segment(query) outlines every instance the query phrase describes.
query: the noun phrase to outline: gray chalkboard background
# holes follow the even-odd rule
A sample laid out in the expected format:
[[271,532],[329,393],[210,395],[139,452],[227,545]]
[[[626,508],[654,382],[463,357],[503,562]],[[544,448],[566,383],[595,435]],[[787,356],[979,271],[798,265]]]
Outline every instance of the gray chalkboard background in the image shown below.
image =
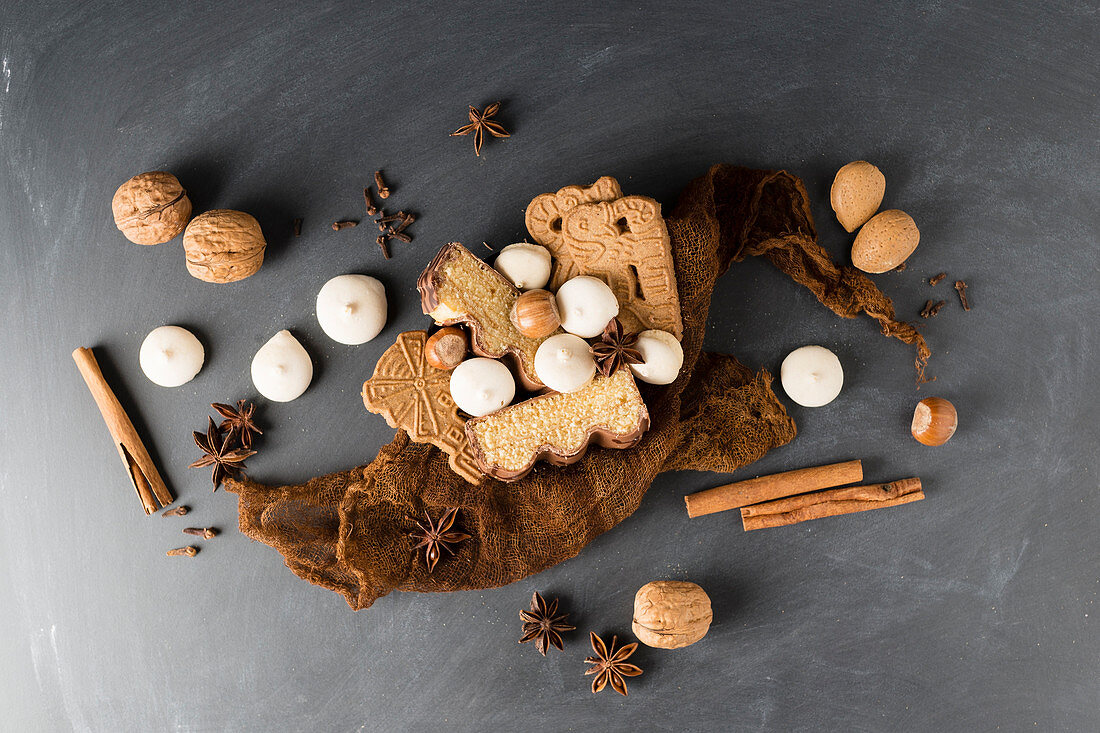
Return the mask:
[[[526,3],[516,2],[10,2],[0,12],[0,439],[0,729],[13,731],[944,730],[1095,730],[1100,728],[1098,405],[1098,22],[1095,2]],[[449,595],[395,594],[356,614],[338,596],[293,577],[276,552],[237,533],[235,496],[211,493],[189,433],[204,424],[208,402],[255,395],[247,370],[254,351],[280,328],[291,328],[316,360],[316,381],[299,401],[261,406],[266,439],[250,473],[264,482],[290,482],[368,462],[393,432],[360,405],[359,386],[397,332],[423,326],[413,279],[443,241],[501,245],[523,238],[523,208],[536,193],[613,174],[628,192],[657,197],[669,210],[682,187],[716,161],[791,170],[807,183],[824,246],[844,260],[850,241],[828,209],[828,187],[838,166],[861,157],[877,163],[888,178],[885,206],[911,212],[923,236],[906,272],[876,277],[907,319],[935,294],[948,304],[926,327],[936,384],[915,392],[911,348],[882,337],[869,319],[841,320],[764,262],[744,262],[719,282],[707,344],[774,371],[791,348],[814,342],[835,350],[846,369],[846,389],[835,403],[815,411],[788,404],[801,430],[796,440],[734,476],[688,473],[661,476],[636,514],[570,561],[509,588]],[[187,276],[179,241],[150,248],[127,243],[111,223],[110,195],[127,176],[157,168],[177,173],[199,209],[242,208],[260,219],[271,246],[261,272],[236,285],[212,286]],[[929,499],[911,506],[746,534],[733,514],[688,521],[682,495],[726,480],[858,457],[872,481],[920,475]],[[590,694],[583,672],[587,630],[628,635],[634,590],[654,578],[695,579],[712,595],[716,622],[704,642],[674,653],[642,648],[630,697]],[[69,353],[92,345],[179,498],[194,509],[187,521],[144,517]],[[327,340],[314,319],[314,296],[328,278],[348,271],[375,274],[388,286],[391,323],[374,343],[349,348]],[[384,262],[367,227],[336,233],[327,224],[361,214],[360,190],[376,167],[388,171],[398,205],[419,211],[415,241]],[[193,382],[171,391],[149,383],[137,368],[137,349],[149,329],[167,323],[193,328],[207,347],[208,364]],[[535,589],[562,598],[580,630],[546,660],[517,643],[519,610]],[[907,433],[915,400],[930,393],[953,399],[962,415],[958,436],[939,450],[919,446]],[[500,100],[512,139],[490,142],[476,159],[470,139],[448,137],[474,105]],[[185,524],[216,525],[225,531],[193,560],[164,557]],[[963,313],[947,282],[933,292],[923,279],[941,270],[970,282],[974,310]],[[305,218],[302,237],[289,237],[290,218]]]

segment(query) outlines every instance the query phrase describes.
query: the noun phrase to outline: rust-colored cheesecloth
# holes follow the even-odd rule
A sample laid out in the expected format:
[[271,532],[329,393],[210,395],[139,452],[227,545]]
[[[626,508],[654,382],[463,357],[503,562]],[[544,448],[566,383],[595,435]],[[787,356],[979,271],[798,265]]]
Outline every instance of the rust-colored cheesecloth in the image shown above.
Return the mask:
[[[565,468],[540,465],[528,476],[510,485],[486,478],[476,488],[449,470],[446,455],[433,446],[411,442],[402,430],[367,466],[318,477],[299,485],[271,487],[246,479],[226,483],[238,495],[240,531],[281,551],[289,568],[306,580],[341,593],[353,609],[363,609],[391,591],[450,591],[498,586],[516,581],[576,555],[588,542],[635,512],[654,477],[663,471],[688,469],[729,472],[746,465],[795,437],[796,427],[771,389],[772,376],[765,370],[753,371],[729,355],[700,353],[714,281],[736,260],[762,255],[844,318],[866,313],[880,322],[883,333],[916,346],[918,374],[929,356],[928,346],[912,326],[895,320],[892,303],[859,270],[835,265],[818,243],[805,189],[799,179],[787,173],[717,165],[688,186],[668,220],[683,316],[685,364],[676,382],[666,387],[642,386],[652,420],[651,428],[637,447],[627,450],[592,448],[580,462]],[[436,520],[450,507],[460,508],[456,529],[472,535],[428,573],[409,536],[426,511]]]

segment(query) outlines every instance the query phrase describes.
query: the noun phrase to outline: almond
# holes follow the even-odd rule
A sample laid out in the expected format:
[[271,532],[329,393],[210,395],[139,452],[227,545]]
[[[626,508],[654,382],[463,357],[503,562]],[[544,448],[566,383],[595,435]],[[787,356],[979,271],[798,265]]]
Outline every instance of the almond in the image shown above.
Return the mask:
[[835,176],[830,193],[831,205],[840,224],[849,232],[853,232],[870,219],[878,209],[883,199],[885,191],[885,177],[877,167],[865,161],[854,161],[842,167]]
[[852,262],[854,266],[868,273],[881,273],[894,269],[908,258],[919,244],[920,235],[914,220],[905,212],[898,210],[886,210],[876,215],[867,222],[855,237],[851,252]]

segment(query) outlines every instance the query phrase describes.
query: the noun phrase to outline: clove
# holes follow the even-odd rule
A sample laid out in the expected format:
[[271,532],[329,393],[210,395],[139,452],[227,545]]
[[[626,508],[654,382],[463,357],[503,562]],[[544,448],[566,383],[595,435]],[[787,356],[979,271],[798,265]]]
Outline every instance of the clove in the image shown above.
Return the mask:
[[391,215],[384,215],[375,220],[380,232],[386,232],[392,222],[403,220],[404,212],[398,212],[397,214]]
[[925,319],[936,316],[945,304],[944,299],[937,302],[929,299],[920,313],[920,316]]
[[412,237],[398,230],[393,230],[388,232],[388,236],[393,239],[396,239],[403,242],[408,243],[412,242]]
[[399,212],[399,214],[403,213],[403,219],[399,225],[394,230],[395,233],[403,232],[408,226],[415,222],[416,218],[412,213],[407,213]]
[[954,287],[958,293],[961,304],[965,311],[969,311],[971,309],[968,300],[966,291],[968,286],[966,282],[961,280],[955,282]]
[[346,228],[351,228],[357,226],[359,222],[355,220],[341,220],[333,223],[331,228],[335,231],[339,231]]
[[201,528],[189,527],[182,530],[185,534],[197,536],[206,539],[211,539],[217,536],[218,532],[215,528]]
[[292,222],[292,227],[294,237],[300,236],[303,219],[299,218],[295,218]]
[[380,234],[377,238],[377,243],[381,249],[385,258],[390,260],[391,256],[387,244],[387,234]]
[[180,505],[175,507],[168,509],[162,513],[162,517],[177,516],[183,516],[188,513],[189,509],[186,505]]
[[193,557],[198,554],[200,548],[193,546],[189,546],[185,547],[182,547],[169,550],[166,553],[167,556],[180,556]]
[[374,216],[377,212],[377,208],[372,198],[369,187],[364,187],[363,194],[367,214],[370,216]]
[[934,276],[930,277],[928,281],[929,285],[934,287],[946,277],[946,272],[942,272]]
[[374,178],[379,197],[382,199],[387,199],[390,195],[390,190],[386,185],[384,181],[380,170],[376,170],[374,174]]

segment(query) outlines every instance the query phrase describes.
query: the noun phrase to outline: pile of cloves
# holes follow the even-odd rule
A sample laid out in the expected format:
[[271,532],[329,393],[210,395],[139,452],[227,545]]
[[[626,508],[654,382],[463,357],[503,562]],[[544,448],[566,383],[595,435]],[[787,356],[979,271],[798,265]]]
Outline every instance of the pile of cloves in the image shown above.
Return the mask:
[[[389,240],[394,239],[407,243],[412,242],[412,235],[405,230],[415,221],[416,215],[400,210],[396,214],[388,215],[381,206],[376,203],[370,186],[363,187],[363,199],[367,215],[373,218],[380,232],[376,239],[378,245],[386,259],[390,259]],[[384,200],[390,198],[391,190],[384,180],[381,169],[374,172],[374,185],[378,199]],[[357,226],[358,220],[338,220],[332,224],[332,229],[336,231]]]
[[[181,531],[185,534],[208,540],[214,538],[220,533],[216,527],[186,527]],[[200,548],[193,545],[167,550],[166,555],[172,557],[176,556],[193,557],[199,553]],[[190,509],[185,505],[179,505],[163,512],[161,517],[175,517],[187,515]]]
[[[380,232],[376,239],[378,245],[386,259],[390,259],[391,255],[388,244],[390,239],[394,239],[407,243],[412,242],[412,235],[405,231],[415,220],[415,215],[404,211],[399,211],[395,214],[389,215],[379,206],[374,203],[369,185],[363,189],[364,202],[368,216],[372,216]],[[385,182],[381,170],[374,172],[375,186],[379,199],[386,200],[391,195],[391,191]]]
[[[946,304],[945,300],[928,300],[920,312],[920,316],[925,319],[935,317]],[[954,285],[959,297],[960,303],[965,311],[969,311],[971,308],[967,296],[967,290],[968,284],[962,280],[957,280]],[[941,272],[928,278],[928,286],[935,287],[947,277],[945,272]]]
[[[375,240],[386,259],[390,259],[389,240],[396,240],[407,243],[412,242],[412,235],[405,230],[417,219],[413,213],[401,211],[389,216],[375,201],[371,186],[363,187],[363,198],[367,215],[373,218],[380,232]],[[384,180],[381,169],[374,172],[374,185],[377,197],[383,201],[391,196],[391,190]],[[356,227],[361,221],[354,219],[340,219],[331,224],[332,231],[338,231]],[[300,236],[302,228],[302,218],[292,219],[293,236]]]

